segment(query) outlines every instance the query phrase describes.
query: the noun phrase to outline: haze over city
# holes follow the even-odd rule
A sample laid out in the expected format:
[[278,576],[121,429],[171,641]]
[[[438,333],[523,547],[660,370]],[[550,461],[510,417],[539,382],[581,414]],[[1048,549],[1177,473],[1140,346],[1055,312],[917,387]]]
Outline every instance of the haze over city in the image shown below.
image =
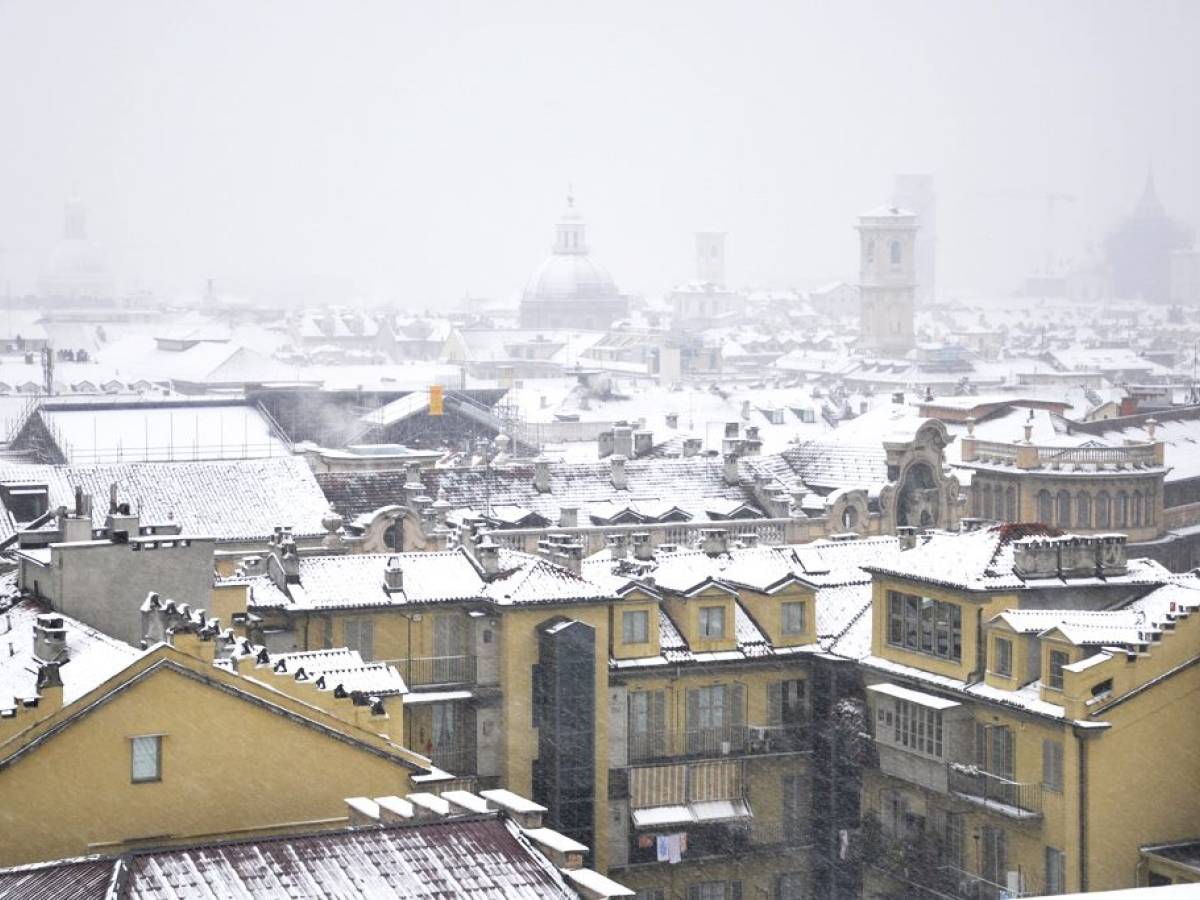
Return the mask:
[[1151,168],[1167,212],[1189,223],[1200,219],[1199,5],[1191,2],[653,4],[137,3],[0,3],[0,122],[7,137],[0,145],[0,292],[32,292],[60,234],[63,204],[75,196],[86,206],[89,234],[111,267],[119,292],[149,292],[166,301],[200,294],[211,277],[220,291],[276,302],[389,302],[415,309],[439,307],[467,293],[511,301],[547,248],[569,184],[589,222],[592,248],[626,292],[655,295],[688,275],[693,230],[729,231],[729,280],[737,286],[806,286],[854,276],[853,216],[887,196],[893,172],[930,172],[937,189],[939,278],[943,290],[1002,295],[1048,260],[1079,262],[1137,200]]

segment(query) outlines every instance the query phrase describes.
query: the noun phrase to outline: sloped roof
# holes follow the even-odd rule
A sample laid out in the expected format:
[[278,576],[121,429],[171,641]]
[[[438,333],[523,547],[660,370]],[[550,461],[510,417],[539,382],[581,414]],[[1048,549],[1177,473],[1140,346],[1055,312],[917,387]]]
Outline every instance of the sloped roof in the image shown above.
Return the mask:
[[[149,900],[221,897],[266,898],[444,898],[472,897],[482,900],[577,898],[577,894],[565,885],[559,872],[508,820],[489,816],[390,827],[274,837],[172,849],[151,850],[97,861],[69,861],[0,871],[0,894],[7,897],[108,897],[132,900]],[[117,890],[105,893],[110,881]]]
[[[187,462],[148,462],[84,466],[25,464],[0,464],[0,483],[48,485],[50,508],[74,505],[74,488],[79,487],[94,497],[93,518],[96,528],[104,525],[110,484],[117,483],[120,500],[134,504],[144,523],[159,524],[175,521],[187,535],[214,537],[220,541],[264,540],[279,524],[291,525],[296,537],[314,537],[326,533],[320,521],[329,507],[307,464],[299,457],[284,456],[263,459]],[[13,536],[17,526],[9,510],[0,506],[0,540]]]
[[64,703],[70,703],[114,675],[140,655],[142,651],[67,616],[54,612],[49,606],[30,599],[19,601],[0,614],[0,708],[10,706],[14,697],[25,698],[36,696],[39,663],[33,653],[33,628],[38,615],[51,614],[63,619],[66,635],[67,661],[60,666]]

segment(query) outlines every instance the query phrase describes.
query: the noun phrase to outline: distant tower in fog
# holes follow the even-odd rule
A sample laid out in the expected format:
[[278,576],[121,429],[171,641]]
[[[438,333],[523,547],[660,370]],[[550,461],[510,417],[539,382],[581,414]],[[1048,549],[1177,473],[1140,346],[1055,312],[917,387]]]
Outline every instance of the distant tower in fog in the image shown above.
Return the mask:
[[696,242],[696,261],[697,265],[696,276],[699,282],[721,286],[725,286],[725,242],[726,234],[722,232],[697,232],[695,236]]
[[860,236],[860,323],[863,346],[886,356],[902,356],[914,346],[914,309],[917,284],[915,250],[918,228],[917,216],[912,212],[893,206],[878,208],[860,215],[857,226]]
[[923,299],[935,297],[936,219],[936,198],[932,176],[927,174],[896,174],[894,178],[891,205],[914,212],[918,216],[920,231],[916,239],[915,260],[918,295]]

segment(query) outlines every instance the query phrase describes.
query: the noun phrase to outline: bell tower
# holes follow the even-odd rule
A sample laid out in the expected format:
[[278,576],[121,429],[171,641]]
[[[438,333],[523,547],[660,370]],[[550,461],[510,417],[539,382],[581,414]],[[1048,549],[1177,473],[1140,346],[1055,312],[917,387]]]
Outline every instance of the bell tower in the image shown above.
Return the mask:
[[725,283],[725,232],[697,232],[695,236],[696,244],[696,270],[697,280],[702,283],[723,287]]
[[860,326],[863,346],[883,355],[902,356],[914,347],[914,303],[917,284],[915,251],[916,235],[919,227],[916,214],[896,207],[881,207],[860,215],[857,227],[860,237]]

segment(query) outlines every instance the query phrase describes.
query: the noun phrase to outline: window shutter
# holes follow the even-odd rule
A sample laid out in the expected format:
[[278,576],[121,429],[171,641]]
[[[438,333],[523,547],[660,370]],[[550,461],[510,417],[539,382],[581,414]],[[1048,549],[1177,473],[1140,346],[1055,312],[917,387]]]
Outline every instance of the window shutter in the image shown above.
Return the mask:
[[783,683],[776,682],[769,684],[767,688],[768,698],[768,724],[773,725],[777,725],[782,724],[783,694]]
[[735,727],[745,726],[745,686],[740,684],[732,684],[727,689],[727,700],[730,711],[729,723]]

